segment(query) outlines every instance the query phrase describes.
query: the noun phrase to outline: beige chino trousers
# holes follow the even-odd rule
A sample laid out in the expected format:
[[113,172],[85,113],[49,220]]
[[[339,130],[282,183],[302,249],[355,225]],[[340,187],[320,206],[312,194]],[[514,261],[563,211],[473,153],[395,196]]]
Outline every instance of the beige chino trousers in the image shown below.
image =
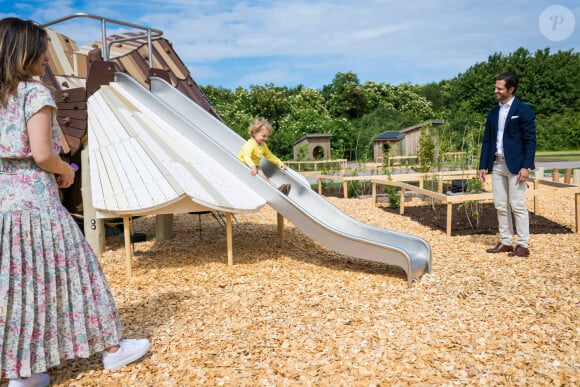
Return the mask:
[[497,215],[499,227],[500,241],[503,245],[513,246],[514,219],[517,235],[517,244],[528,249],[529,235],[529,216],[525,201],[526,189],[527,185],[526,182],[518,183],[518,176],[510,173],[503,157],[497,157],[493,164],[492,179],[492,185],[494,204],[497,211]]

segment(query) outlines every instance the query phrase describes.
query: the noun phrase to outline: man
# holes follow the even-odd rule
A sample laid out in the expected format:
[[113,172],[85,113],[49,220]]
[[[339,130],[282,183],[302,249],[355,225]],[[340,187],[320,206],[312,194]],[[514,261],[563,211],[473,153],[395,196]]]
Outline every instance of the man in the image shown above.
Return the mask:
[[[519,80],[516,74],[510,73],[504,73],[496,78],[494,93],[499,104],[489,112],[486,122],[482,145],[479,167],[479,179],[485,183],[485,176],[488,171],[492,171],[492,187],[495,207],[497,211],[500,239],[499,243],[495,247],[485,250],[489,253],[509,252],[510,256],[526,257],[530,254],[528,247],[529,237],[529,218],[525,200],[526,188],[530,170],[535,168],[534,163],[536,143],[535,115],[531,107],[523,103],[514,95],[518,87]],[[513,220],[514,218],[517,234],[517,244],[514,251],[512,243],[513,232]]]

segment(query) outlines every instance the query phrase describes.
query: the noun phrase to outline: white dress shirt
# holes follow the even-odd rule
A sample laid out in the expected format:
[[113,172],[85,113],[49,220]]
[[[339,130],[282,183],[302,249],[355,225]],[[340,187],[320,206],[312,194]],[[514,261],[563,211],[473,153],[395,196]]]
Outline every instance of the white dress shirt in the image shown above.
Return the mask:
[[507,116],[511,107],[512,102],[515,97],[511,97],[513,98],[505,104],[499,103],[500,111],[499,109],[498,128],[496,147],[496,154],[500,155],[504,155],[503,144],[503,137]]

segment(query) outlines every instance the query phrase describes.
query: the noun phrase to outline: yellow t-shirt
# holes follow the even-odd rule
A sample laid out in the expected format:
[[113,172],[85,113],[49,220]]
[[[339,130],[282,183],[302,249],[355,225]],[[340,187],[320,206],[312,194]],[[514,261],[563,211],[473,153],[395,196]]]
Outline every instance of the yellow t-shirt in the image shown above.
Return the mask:
[[238,158],[249,167],[258,166],[261,160],[262,156],[273,163],[279,167],[283,166],[283,162],[271,152],[265,143],[260,145],[256,142],[254,138],[250,138],[242,147],[239,153]]

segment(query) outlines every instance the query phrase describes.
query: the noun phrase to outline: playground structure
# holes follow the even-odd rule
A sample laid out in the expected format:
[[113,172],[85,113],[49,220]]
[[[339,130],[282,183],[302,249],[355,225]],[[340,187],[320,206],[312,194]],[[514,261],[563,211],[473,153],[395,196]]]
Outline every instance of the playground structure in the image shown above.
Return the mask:
[[[226,213],[228,264],[233,264],[232,214],[257,211],[266,203],[278,212],[278,231],[283,236],[283,219],[287,218],[313,240],[341,254],[400,267],[405,271],[409,285],[431,270],[431,247],[421,238],[364,224],[345,214],[311,189],[309,183],[300,175],[291,170],[285,172],[263,159],[260,167],[275,184],[290,183],[293,187],[288,197],[263,179],[252,177],[236,156],[244,140],[224,124],[184,68],[168,42],[162,39],[160,31],[87,14],[76,14],[47,24],[52,25],[77,17],[86,17],[102,21],[102,44],[95,43],[91,49],[78,49],[70,39],[52,32],[51,41],[65,42],[64,48],[52,45],[51,63],[67,62],[74,73],[61,73],[56,65],[47,78],[56,87],[59,106],[66,104],[59,114],[68,147],[66,157],[81,164],[84,219],[87,238],[97,252],[104,242],[103,219],[122,217],[126,235],[131,235],[130,218],[136,215],[169,215],[186,212],[222,211]],[[106,38],[106,22],[143,30],[142,34],[124,34]],[[78,207],[80,185],[69,190],[67,206],[70,210]],[[131,275],[131,238],[125,237],[127,274]],[[87,60],[85,81],[78,66],[84,51]],[[118,58],[108,57],[114,49],[125,49]],[[76,121],[66,114],[84,109]],[[73,84],[75,89],[62,89]],[[81,127],[85,118],[86,128]]]

